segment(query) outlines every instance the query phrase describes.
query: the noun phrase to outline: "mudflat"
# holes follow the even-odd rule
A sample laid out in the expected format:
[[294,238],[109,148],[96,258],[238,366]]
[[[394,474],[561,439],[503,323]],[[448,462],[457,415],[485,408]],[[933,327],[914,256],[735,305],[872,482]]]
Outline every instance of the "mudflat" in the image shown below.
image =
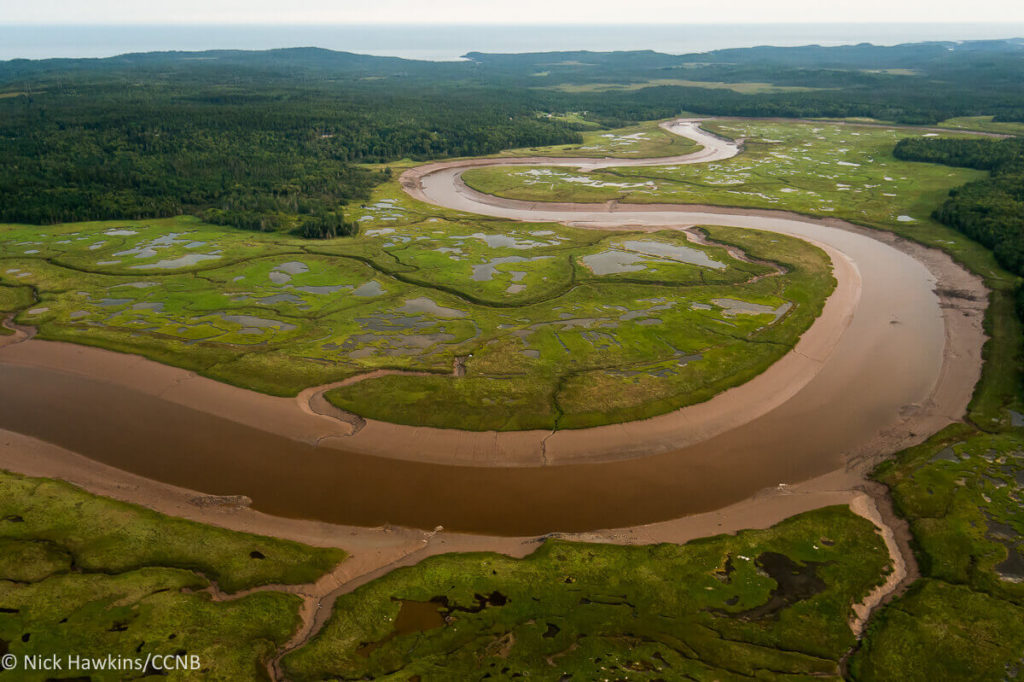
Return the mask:
[[[402,183],[413,196],[454,208],[524,220],[557,220],[602,230],[718,224],[777,231],[817,243],[831,255],[838,284],[823,313],[793,351],[754,380],[703,403],[648,420],[586,430],[479,433],[341,420],[310,407],[310,391],[299,402],[245,391],[138,358],[95,349],[30,340],[0,350],[0,376],[11,389],[0,396],[0,427],[33,436],[133,473],[191,489],[253,498],[253,508],[272,514],[363,526],[389,523],[422,528],[445,527],[479,533],[512,535],[631,526],[719,509],[777,485],[807,480],[912,444],[961,415],[980,372],[985,290],[979,281],[942,253],[837,221],[820,221],[788,213],[687,206],[531,205],[480,195],[460,184],[458,174],[468,165],[509,163],[493,159],[430,165],[407,172]],[[707,134],[691,163],[738,150]],[[555,160],[580,167],[581,159]],[[954,298],[935,290],[959,292]]]

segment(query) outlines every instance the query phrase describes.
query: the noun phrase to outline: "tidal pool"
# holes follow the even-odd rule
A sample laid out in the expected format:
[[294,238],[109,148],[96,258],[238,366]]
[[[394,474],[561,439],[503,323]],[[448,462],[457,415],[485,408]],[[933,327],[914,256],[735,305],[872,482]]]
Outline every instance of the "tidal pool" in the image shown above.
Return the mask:
[[542,242],[501,234],[495,234],[475,233],[471,235],[457,235],[452,237],[456,239],[462,239],[475,238],[483,241],[491,248],[510,248],[520,250],[529,249],[546,245]]
[[776,321],[792,307],[792,304],[788,302],[776,307],[728,298],[716,298],[711,300],[715,305],[723,309],[726,316],[733,316],[741,314],[750,315],[772,314]]
[[130,269],[136,269],[140,270],[149,269],[173,269],[191,266],[203,261],[216,260],[222,257],[218,254],[187,254],[177,258],[161,260],[155,263],[130,266]]
[[445,318],[461,318],[467,316],[466,312],[451,308],[444,307],[439,305],[430,299],[422,297],[406,300],[403,305],[397,309],[399,312],[408,313],[425,313]]
[[703,251],[683,245],[650,240],[629,240],[621,243],[622,247],[628,250],[665,259],[687,263],[718,270],[726,268],[726,264],[712,259]]
[[352,295],[360,297],[373,297],[381,295],[386,292],[381,284],[375,281],[370,281],[361,285],[352,291]]
[[612,250],[591,254],[581,257],[582,262],[596,275],[618,274],[628,272],[643,271],[652,260],[634,253]]
[[222,313],[217,316],[228,322],[239,324],[245,327],[266,329],[264,328],[276,328],[282,331],[288,331],[296,329],[295,325],[276,320],[257,317],[249,315],[231,315]]

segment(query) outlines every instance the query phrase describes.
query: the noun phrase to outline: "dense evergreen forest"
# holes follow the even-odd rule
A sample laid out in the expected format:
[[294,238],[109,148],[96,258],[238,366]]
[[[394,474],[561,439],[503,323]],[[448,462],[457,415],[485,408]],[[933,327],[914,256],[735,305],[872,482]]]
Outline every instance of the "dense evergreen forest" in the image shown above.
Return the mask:
[[[1002,266],[1018,275],[1024,276],[1024,138],[1011,138],[1002,140],[980,139],[932,139],[908,138],[901,141],[894,150],[894,155],[901,159],[967,167],[992,171],[989,178],[954,189],[947,200],[933,213],[936,219],[960,231],[991,249]],[[1018,312],[1024,320],[1024,288],[1018,288],[1017,301]]]
[[412,157],[417,159],[492,153],[508,147],[578,141],[580,136],[565,123],[542,121],[531,110],[439,96],[410,97],[325,94],[303,89],[248,90],[231,88],[152,85],[75,84],[56,91],[0,100],[0,153],[8,166],[0,178],[0,221],[37,223],[198,213],[211,222],[258,230],[296,229],[308,236],[334,236],[354,229],[342,216],[340,205],[363,197],[382,176],[352,164]]
[[[964,43],[925,43],[887,48],[864,45],[833,48],[758,48],[676,56],[651,52],[496,55],[470,54],[464,62],[432,63],[305,48],[255,52],[151,53],[103,59],[14,60],[0,63],[0,154],[6,166],[0,177],[0,221],[38,223],[195,213],[211,221],[255,230],[292,230],[310,237],[328,237],[353,231],[342,210],[345,203],[363,199],[385,172],[367,170],[358,164],[494,153],[505,148],[578,142],[581,119],[606,127],[681,114],[804,117],[869,117],[908,123],[932,123],[955,116],[988,114],[1007,120],[1024,119],[1024,41],[1013,40]],[[765,83],[774,87],[738,91],[721,87],[722,83]]]

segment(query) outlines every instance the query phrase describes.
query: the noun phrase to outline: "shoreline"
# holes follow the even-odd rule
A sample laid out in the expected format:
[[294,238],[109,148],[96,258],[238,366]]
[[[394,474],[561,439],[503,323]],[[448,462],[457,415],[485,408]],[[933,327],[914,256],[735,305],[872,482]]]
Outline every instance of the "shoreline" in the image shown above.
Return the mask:
[[[863,284],[859,265],[842,251],[807,234],[793,234],[827,251],[838,284],[818,317],[787,353],[748,382],[725,390],[707,400],[645,419],[582,429],[480,432],[403,425],[363,418],[330,405],[321,395],[330,388],[384,375],[379,371],[304,390],[295,399],[274,397],[239,388],[136,356],[86,346],[37,340],[19,344],[12,341],[0,353],[0,362],[74,373],[113,384],[315,446],[404,461],[476,467],[531,467],[619,461],[674,451],[704,442],[770,414],[811,384],[832,358],[860,307]],[[981,300],[988,292],[948,257],[886,234],[833,219],[815,219],[787,212],[688,205],[539,204],[485,196],[460,184],[460,174],[454,173],[457,197],[481,204],[520,213],[561,212],[558,218],[580,227],[642,231],[671,228],[687,230],[690,224],[722,222],[759,227],[793,233],[793,226],[844,230],[890,246],[926,265],[942,289],[962,289]],[[940,299],[946,340],[935,389],[920,400],[922,409],[956,420],[973,383],[970,373],[951,365],[950,356],[980,359],[980,332],[948,306],[963,308],[965,302]],[[481,159],[430,164],[406,171],[401,184],[413,196],[427,201],[422,178],[479,164],[505,164],[507,160]],[[703,162],[706,155],[731,156],[738,152],[738,146],[698,129],[696,120],[664,122],[661,126],[680,134],[680,124],[705,144],[689,162]],[[896,450],[911,444],[905,433],[927,430],[935,420],[925,419],[924,428],[909,422],[902,434],[872,439],[849,456],[860,456],[872,449]],[[591,164],[622,160],[582,159]],[[633,163],[666,160],[627,159]],[[876,342],[886,330],[874,331]]]
[[838,470],[800,483],[765,488],[752,497],[718,510],[647,524],[582,532],[511,536],[448,531],[441,527],[425,530],[394,526],[365,527],[275,516],[252,509],[242,500],[222,498],[126,472],[41,440],[0,429],[0,468],[22,475],[63,480],[91,493],[146,507],[160,513],[235,531],[265,535],[323,547],[341,547],[351,554],[342,564],[354,570],[343,578],[346,583],[415,553],[420,558],[446,552],[493,551],[520,557],[531,553],[544,538],[556,538],[574,541],[622,544],[684,543],[690,540],[726,533],[769,527],[793,515],[836,504],[846,504],[865,493],[862,467]]
[[[438,162],[407,169],[399,179],[406,193],[420,201],[469,212],[522,221],[544,219],[583,228],[633,230],[677,229],[681,225],[720,224],[778,231],[827,248],[808,231],[816,229],[841,230],[893,248],[927,268],[935,283],[933,293],[942,311],[944,343],[941,366],[926,398],[900,408],[898,421],[853,452],[847,453],[848,458],[862,458],[880,450],[892,452],[921,442],[920,431],[933,432],[962,417],[981,372],[981,348],[987,338],[981,324],[989,293],[981,278],[969,272],[945,252],[903,238],[886,231],[865,227],[835,218],[821,218],[780,210],[725,207],[699,204],[649,204],[536,202],[501,198],[476,191],[462,182],[462,171],[482,164],[474,160]],[[723,159],[738,153],[740,142],[728,141],[698,127],[702,119],[683,119],[661,125],[669,130],[673,124],[688,124],[704,148],[691,159],[674,158],[672,164],[704,162],[703,153],[718,153]],[[490,159],[490,165],[548,165],[577,167],[584,171],[599,167],[607,160],[542,157],[520,158],[509,164],[503,159]],[[801,341],[821,324],[825,313],[801,336]],[[755,382],[786,358],[782,358],[749,383]],[[828,253],[836,264],[834,250]]]
[[49,369],[99,380],[306,443],[387,458],[441,464],[495,467],[535,466],[616,461],[654,454],[699,443],[756,419],[777,408],[807,385],[818,373],[841,339],[860,300],[861,280],[857,266],[839,251],[818,242],[832,260],[837,286],[826,301],[823,310],[790,350],[751,380],[723,391],[707,400],[641,420],[580,429],[483,432],[402,425],[362,417],[333,406],[322,397],[327,390],[384,375],[418,373],[381,370],[306,389],[293,399],[271,396],[202,377],[195,372],[164,365],[141,356],[63,342],[21,338],[0,349],[0,363]]
[[[202,411],[257,430],[311,446],[304,460],[264,460],[261,471],[277,471],[276,480],[257,485],[252,473],[238,469],[246,453],[230,451],[218,465],[221,477],[183,473],[188,457],[137,466],[132,450],[107,457],[105,452],[74,447],[103,461],[167,481],[226,492],[252,494],[258,507],[278,514],[373,524],[374,517],[430,526],[435,521],[480,532],[601,527],[614,524],[677,523],[720,509],[731,510],[779,482],[809,481],[864,467],[894,451],[916,443],[962,415],[981,371],[982,317],[988,293],[983,284],[944,253],[891,235],[833,220],[818,220],[784,212],[658,205],[626,215],[621,207],[583,204],[556,214],[558,219],[600,229],[661,229],[707,223],[762,228],[791,234],[828,248],[838,283],[821,316],[802,336],[796,348],[754,379],[702,403],[646,420],[584,430],[487,433],[341,421],[323,405],[311,403],[325,387],[308,389],[302,402],[255,393],[140,358],[90,347],[37,340],[9,345],[0,352],[0,367],[43,368],[62,383],[69,374],[100,382],[114,392],[127,387],[138,395]],[[384,499],[357,513],[338,508],[319,489],[348,467],[392,477],[428,475],[436,484],[477,486],[466,501],[423,500],[400,509],[386,498],[411,488],[369,484]],[[475,520],[471,506],[487,498],[496,504],[501,495],[535,507],[516,522]],[[424,193],[423,176],[457,177],[461,162],[447,162],[425,175],[415,168],[401,177],[407,191]],[[569,511],[588,494],[612,494],[620,506],[606,513]],[[500,200],[516,220],[559,209]],[[907,283],[917,292],[903,301],[891,294]],[[676,499],[655,504],[644,498],[671,494]],[[476,199],[452,184],[458,200]],[[50,432],[42,421],[35,432],[44,439]],[[905,268],[907,281],[891,278]],[[428,470],[413,464],[447,465]],[[901,377],[903,363],[913,366]],[[881,396],[875,386],[889,386]],[[552,471],[570,465],[575,471]]]
[[529,536],[507,536],[449,532],[440,526],[430,531],[388,526],[370,528],[270,516],[242,504],[128,473],[43,441],[0,429],[0,468],[24,475],[63,480],[91,493],[138,505],[164,514],[230,530],[282,538],[316,546],[344,548],[349,556],[312,584],[262,587],[224,596],[215,585],[211,592],[214,599],[236,599],[254,591],[279,590],[302,597],[301,623],[291,641],[280,651],[273,661],[315,636],[330,618],[335,599],[398,568],[412,566],[429,557],[447,553],[492,552],[520,559],[534,552],[545,539],[624,545],[683,544],[692,540],[753,529],[765,529],[795,515],[840,504],[875,524],[884,540],[894,568],[885,581],[854,606],[850,626],[859,639],[872,612],[902,592],[919,574],[911,546],[909,524],[894,515],[885,486],[865,479],[865,464],[840,470],[793,485],[768,488],[740,502],[718,510],[650,524],[577,533],[553,533]]

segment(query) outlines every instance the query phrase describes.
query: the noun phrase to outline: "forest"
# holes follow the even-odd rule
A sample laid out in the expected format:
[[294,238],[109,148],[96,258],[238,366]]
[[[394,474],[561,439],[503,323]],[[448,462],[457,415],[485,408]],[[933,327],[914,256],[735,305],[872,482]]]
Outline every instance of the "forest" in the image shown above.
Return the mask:
[[[981,139],[938,139],[908,138],[899,142],[893,153],[897,158],[973,168],[992,171],[990,177],[952,190],[949,197],[933,214],[936,219],[958,230],[992,250],[1001,266],[1018,275],[1024,276],[1024,138],[1010,138],[1001,140]],[[1024,318],[1024,288],[1017,287],[1017,312]]]
[[[39,224],[83,220],[198,215],[209,221],[251,230],[290,231],[309,237],[331,237],[355,230],[344,214],[345,203],[363,200],[388,171],[370,170],[360,164],[491,154],[503,149],[581,142],[579,130],[592,125],[609,127],[684,114],[772,117],[866,117],[905,123],[934,123],[954,116],[993,115],[1002,120],[1024,119],[1024,42],[1013,40],[958,43],[926,43],[885,48],[873,46],[732,49],[696,55],[666,55],[648,51],[606,53],[578,52],[507,55],[471,54],[462,62],[425,62],[304,48],[252,52],[224,51],[134,54],[106,59],[13,60],[0,63],[0,154],[7,164],[0,178],[0,221]],[[761,90],[730,89],[730,84],[771,85]]]
[[129,91],[118,85],[92,85],[87,89],[0,99],[0,152],[8,167],[0,177],[0,221],[43,224],[69,221],[172,216],[191,212],[215,223],[262,231],[296,230],[305,236],[347,234],[354,228],[344,220],[341,205],[363,198],[385,175],[359,167],[355,163],[493,153],[505,148],[579,141],[579,134],[563,123],[542,121],[529,109],[471,103],[447,97],[423,98],[393,96],[382,103],[366,97],[319,96],[303,90],[233,93],[144,85]]

